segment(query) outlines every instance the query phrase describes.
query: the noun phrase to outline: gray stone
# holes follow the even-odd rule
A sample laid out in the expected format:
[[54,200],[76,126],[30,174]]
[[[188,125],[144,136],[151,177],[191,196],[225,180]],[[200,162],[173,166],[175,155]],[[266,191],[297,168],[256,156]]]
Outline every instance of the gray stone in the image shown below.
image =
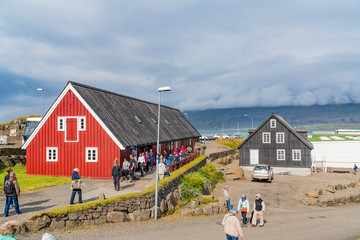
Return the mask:
[[51,219],[46,215],[43,216],[38,218],[34,220],[26,220],[24,223],[24,224],[29,231],[38,231],[49,226],[51,222]]
[[205,206],[203,209],[203,213],[206,215],[213,215],[214,213],[212,207],[213,206]]
[[73,213],[69,215],[69,220],[72,221],[76,221],[80,218],[79,217],[77,213]]
[[100,193],[99,196],[99,200],[105,200],[106,198],[105,199],[105,194],[104,193]]
[[184,216],[189,216],[194,214],[194,209],[190,209],[186,208],[187,209],[183,209],[181,212],[181,215]]
[[58,220],[53,219],[50,225],[50,228],[56,229],[60,229],[65,228],[66,224],[66,222],[62,220],[56,221]]
[[215,214],[219,214],[220,210],[219,204],[217,203],[211,203],[210,206],[212,206],[214,213]]
[[192,200],[190,206],[190,207],[195,208],[199,206],[200,205],[200,201],[198,200]]
[[79,216],[79,220],[86,220],[87,218],[88,217],[84,214],[80,214]]
[[342,190],[343,188],[344,187],[340,184],[337,184],[335,187],[336,190]]
[[203,213],[203,209],[201,208],[195,208],[193,211],[193,215],[198,216],[199,216]]
[[117,212],[109,212],[107,215],[107,220],[108,222],[117,223],[124,222],[126,219],[126,214],[123,212],[115,211]]
[[67,222],[66,220],[66,227],[69,228],[77,226],[79,226],[79,222],[77,221],[72,221],[68,220]]
[[163,199],[162,198],[160,205],[160,207],[159,208],[162,213],[163,213],[167,211],[167,205],[165,200]]
[[145,209],[147,210],[139,211],[134,211],[133,213],[129,213],[128,215],[128,219],[132,221],[137,221],[148,220],[150,219],[151,211],[150,209]]
[[95,212],[92,214],[94,219],[98,219],[101,215],[101,212]]

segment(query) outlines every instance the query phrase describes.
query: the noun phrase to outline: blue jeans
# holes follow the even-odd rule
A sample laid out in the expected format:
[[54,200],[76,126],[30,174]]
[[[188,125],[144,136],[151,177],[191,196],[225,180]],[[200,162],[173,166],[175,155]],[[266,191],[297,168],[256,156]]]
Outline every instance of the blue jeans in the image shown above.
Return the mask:
[[79,203],[82,203],[82,193],[81,189],[74,189],[73,188],[71,197],[70,202],[70,204],[73,204],[74,202],[75,194],[78,193]]
[[226,200],[228,209],[228,211],[231,211],[232,208],[231,207],[230,200]]
[[240,238],[226,234],[227,240],[237,240]]
[[9,215],[9,211],[10,203],[13,201],[15,205],[15,208],[16,214],[20,214],[21,213],[19,209],[18,199],[17,196],[7,196],[6,198],[6,202],[4,214],[5,216]]
[[241,212],[241,213],[243,220],[243,224],[246,225],[247,221],[247,217],[246,219],[247,212]]

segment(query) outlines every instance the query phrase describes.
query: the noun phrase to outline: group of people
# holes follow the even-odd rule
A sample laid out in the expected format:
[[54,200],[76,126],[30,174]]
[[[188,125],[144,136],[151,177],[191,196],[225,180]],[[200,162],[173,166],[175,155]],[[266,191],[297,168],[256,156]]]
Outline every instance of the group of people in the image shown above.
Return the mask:
[[[242,194],[241,199],[239,200],[237,208],[232,207],[230,200],[229,187],[225,186],[223,190],[224,197],[226,201],[229,213],[224,216],[222,223],[227,239],[229,240],[242,239],[243,239],[243,235],[240,222],[237,216],[238,212],[241,212],[242,222],[242,226],[246,226],[248,222],[247,214],[250,212],[250,205],[248,200],[245,194]],[[258,218],[260,222],[260,227],[264,227],[264,219],[265,203],[258,192],[255,197],[253,205],[253,210],[251,214],[250,221],[252,227],[256,227]]]

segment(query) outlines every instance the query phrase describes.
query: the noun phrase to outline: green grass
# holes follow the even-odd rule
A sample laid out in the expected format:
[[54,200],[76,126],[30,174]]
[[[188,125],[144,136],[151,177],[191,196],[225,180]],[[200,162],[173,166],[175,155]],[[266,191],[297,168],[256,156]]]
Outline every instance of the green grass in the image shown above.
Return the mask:
[[[311,135],[311,137],[308,137],[308,140],[312,142],[316,142],[318,141],[322,142],[331,141],[338,141],[336,142],[341,141],[339,142],[344,141],[360,141],[360,140],[357,140],[346,138],[345,135]],[[336,140],[330,138],[334,136],[339,137],[340,137],[344,139],[345,140]],[[321,140],[320,137],[326,137],[330,139],[332,140]],[[354,137],[356,137],[355,135]]]
[[[26,193],[33,192],[44,189],[54,186],[61,185],[72,181],[69,177],[53,177],[49,176],[27,175],[26,172],[26,167],[16,166],[12,167],[12,168],[16,174],[16,178],[18,179],[19,186],[21,190],[21,193]],[[5,175],[7,175],[7,173],[5,169],[0,173],[0,179],[4,179]],[[0,180],[0,188],[2,192],[3,186],[3,182],[4,181]]]
[[234,149],[238,149],[237,148],[245,139],[245,138],[243,139],[230,139],[216,140],[216,142],[222,145],[224,145]]
[[[40,213],[32,216],[30,219],[35,219],[44,215],[47,215],[51,217],[55,217],[65,215],[70,213],[74,213],[93,208],[100,206],[108,205],[114,203],[136,197],[139,197],[155,193],[155,184],[140,192],[135,193],[131,193],[118,196],[111,197],[104,200],[97,200],[85,203],[58,208],[50,211]],[[162,178],[158,183],[158,188],[160,189],[175,179],[182,176],[186,172],[190,169],[198,164],[206,158],[206,157],[202,155],[193,161],[186,165],[171,173],[170,177]]]

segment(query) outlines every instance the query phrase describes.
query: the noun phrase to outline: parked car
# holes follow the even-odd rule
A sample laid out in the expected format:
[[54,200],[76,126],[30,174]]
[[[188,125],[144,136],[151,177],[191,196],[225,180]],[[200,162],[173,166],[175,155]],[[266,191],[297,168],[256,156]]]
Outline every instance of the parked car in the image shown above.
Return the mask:
[[271,183],[274,178],[273,168],[270,167],[270,165],[259,164],[255,166],[252,173],[252,181],[261,180],[266,180],[270,182]]
[[201,135],[200,140],[208,140],[208,137],[206,136],[202,136]]
[[[216,140],[220,139],[220,135],[222,134],[215,134],[213,138]],[[223,139],[230,139],[230,137],[228,135],[224,134],[223,135]]]

